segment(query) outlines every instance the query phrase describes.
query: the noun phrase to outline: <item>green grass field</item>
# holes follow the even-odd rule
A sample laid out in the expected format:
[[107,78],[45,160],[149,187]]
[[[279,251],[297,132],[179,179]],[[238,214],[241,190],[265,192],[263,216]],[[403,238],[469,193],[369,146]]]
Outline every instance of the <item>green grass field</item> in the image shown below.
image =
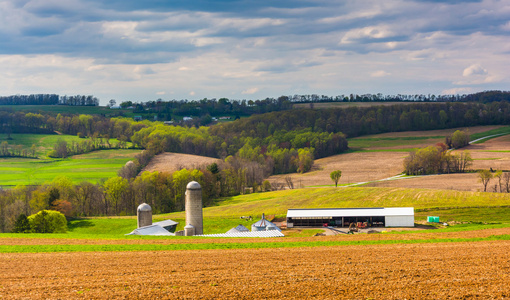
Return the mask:
[[[503,135],[510,134],[510,126],[505,126],[507,127],[502,127],[497,129],[491,130],[485,132],[473,134],[470,135],[470,138],[472,141],[480,138],[492,135],[499,135],[499,134]],[[482,141],[474,142],[477,143],[482,143],[493,138],[496,138],[500,136],[495,136],[497,137],[493,137],[481,140]]]
[[58,176],[68,176],[75,184],[84,181],[89,181],[95,183],[104,178],[108,178],[116,176],[119,169],[128,161],[133,159],[140,150],[101,150],[64,159],[36,159],[14,158],[0,158],[0,186],[33,185],[38,185],[52,180]]
[[[32,145],[36,145],[36,156],[40,158],[47,158],[47,153],[52,150],[54,146],[58,140],[63,140],[70,144],[73,142],[78,143],[87,140],[73,135],[59,135],[55,134],[51,135],[45,134],[11,134],[11,139],[8,140],[6,134],[0,134],[0,143],[4,141],[8,142],[10,148],[15,145],[23,145],[24,149],[30,149]],[[116,143],[119,141],[116,139],[109,139],[110,143]],[[127,146],[130,147],[132,143],[127,143]]]

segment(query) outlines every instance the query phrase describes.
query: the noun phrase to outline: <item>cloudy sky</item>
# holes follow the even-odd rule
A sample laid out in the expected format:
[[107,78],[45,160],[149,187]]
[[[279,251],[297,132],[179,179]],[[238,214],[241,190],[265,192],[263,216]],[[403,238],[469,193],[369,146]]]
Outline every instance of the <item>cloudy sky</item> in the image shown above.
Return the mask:
[[0,0],[0,95],[37,93],[80,94],[94,94],[105,104],[109,99],[141,101],[154,100],[217,98],[252,99],[298,94],[322,94],[331,96],[354,93],[413,94],[422,93],[429,94],[468,93],[493,89],[510,90],[510,0],[452,1],[355,0],[349,1],[325,0],[108,0]]

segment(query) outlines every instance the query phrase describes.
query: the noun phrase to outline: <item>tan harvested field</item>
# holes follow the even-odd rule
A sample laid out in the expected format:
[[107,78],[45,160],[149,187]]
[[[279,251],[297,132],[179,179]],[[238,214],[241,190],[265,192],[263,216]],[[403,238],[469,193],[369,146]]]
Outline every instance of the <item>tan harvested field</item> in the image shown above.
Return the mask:
[[[342,154],[315,160],[313,170],[303,174],[291,174],[295,186],[300,186],[332,185],[332,181],[330,177],[330,173],[335,170],[342,170],[342,175],[338,184],[354,183],[378,180],[386,178],[400,174],[403,169],[403,159],[409,154],[406,152],[361,152],[355,153]],[[288,175],[277,175],[269,177],[269,181],[276,181],[285,182],[284,178]]]
[[175,153],[171,153],[165,152],[154,157],[151,161],[143,170],[153,172],[153,171],[166,172],[171,172],[179,170],[184,168],[189,169],[198,168],[219,161],[218,159],[214,158],[207,157],[195,155]]
[[[381,180],[400,174],[403,170],[403,160],[409,153],[405,151],[401,152],[358,152],[338,155],[316,160],[312,171],[304,174],[290,174],[296,187],[329,185],[333,183],[328,174],[335,170],[341,170],[343,174],[338,184],[346,184]],[[482,185],[478,181],[477,174],[445,174],[370,183],[370,186],[389,187],[447,189],[473,191],[480,191]],[[469,145],[459,151],[469,151],[474,160],[471,169],[489,169],[510,171],[510,135],[487,140],[485,143]],[[456,129],[442,130],[419,132],[409,132],[391,133],[369,136],[364,138],[423,136],[442,136],[453,133]],[[469,128],[470,133],[477,133],[498,128],[502,126],[479,126]],[[271,182],[278,181],[284,184],[286,175],[276,175],[269,178]],[[393,147],[373,147],[368,149],[395,149],[404,148],[409,146],[397,146]],[[426,140],[423,145],[417,144],[412,147],[420,147],[429,146],[435,144],[430,140]]]
[[394,180],[375,182],[368,184],[368,186],[375,187],[391,187],[414,188],[422,188],[442,190],[478,191],[483,191],[483,185],[478,181],[478,177],[476,173],[467,173],[463,174],[452,174],[432,175]]
[[[453,174],[433,175],[421,177],[371,183],[370,186],[385,187],[422,188],[459,190],[472,191],[483,191],[483,187],[478,178],[477,173],[468,173],[464,174]],[[469,151],[474,160],[471,169],[477,170],[480,169],[489,169],[510,171],[510,140],[510,136],[504,136],[495,138],[481,144],[476,144],[470,145],[453,153],[457,153],[461,151]],[[492,180],[492,186],[489,182],[488,190],[492,191],[493,186],[496,182]],[[509,152],[499,152],[501,151],[509,151]]]
[[505,299],[510,297],[510,261],[508,257],[509,241],[384,245],[377,245],[260,249],[128,252],[1,254],[0,267],[0,295],[2,299],[236,299],[405,299]]
[[473,160],[473,169],[487,169],[491,168],[495,170],[510,170],[510,135],[495,138],[483,143],[470,145],[462,150],[470,151]]

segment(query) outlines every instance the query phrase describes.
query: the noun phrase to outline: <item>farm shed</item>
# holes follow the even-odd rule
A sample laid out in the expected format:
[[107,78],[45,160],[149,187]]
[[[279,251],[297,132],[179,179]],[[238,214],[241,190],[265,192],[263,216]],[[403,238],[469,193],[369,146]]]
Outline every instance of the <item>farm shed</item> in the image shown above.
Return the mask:
[[340,227],[347,227],[352,223],[365,222],[373,227],[414,227],[414,207],[392,207],[390,208],[338,208],[316,209],[289,209],[287,213],[287,227],[319,227],[324,225]]

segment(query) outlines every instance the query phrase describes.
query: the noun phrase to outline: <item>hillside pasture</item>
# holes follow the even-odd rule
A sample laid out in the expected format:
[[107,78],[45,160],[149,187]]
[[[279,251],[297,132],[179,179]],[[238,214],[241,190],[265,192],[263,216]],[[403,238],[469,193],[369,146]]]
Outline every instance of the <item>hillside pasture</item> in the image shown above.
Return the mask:
[[141,150],[102,150],[94,152],[64,159],[36,159],[14,158],[0,158],[0,186],[33,185],[39,185],[45,182],[51,181],[58,176],[68,176],[75,184],[83,181],[88,181],[96,183],[102,179],[116,176],[119,169],[128,161],[134,159],[135,154],[139,153]]
[[184,168],[189,169],[200,168],[206,166],[215,162],[219,162],[220,160],[216,158],[195,155],[176,153],[169,153],[167,152],[156,155],[151,161],[142,171],[147,171],[151,172],[155,171],[164,172],[171,172],[179,170]]

